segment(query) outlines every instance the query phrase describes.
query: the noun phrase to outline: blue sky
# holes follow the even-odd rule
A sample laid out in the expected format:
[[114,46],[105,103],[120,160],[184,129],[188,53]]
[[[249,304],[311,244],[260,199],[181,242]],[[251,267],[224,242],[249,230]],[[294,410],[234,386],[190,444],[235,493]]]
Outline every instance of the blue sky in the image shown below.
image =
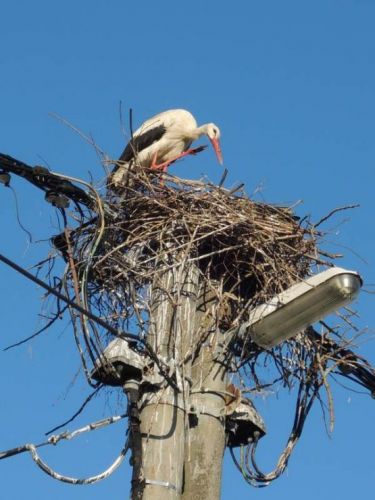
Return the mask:
[[[361,271],[368,291],[375,282],[374,257],[375,65],[374,2],[367,0],[264,1],[146,2],[68,0],[64,2],[4,0],[0,8],[0,150],[32,164],[47,164],[50,168],[87,179],[104,175],[94,149],[50,114],[57,113],[94,138],[112,158],[120,154],[126,139],[120,124],[119,103],[133,108],[136,125],[154,113],[179,106],[191,110],[199,122],[215,121],[222,129],[222,150],[229,173],[228,183],[245,182],[247,191],[270,203],[304,201],[297,210],[300,215],[310,214],[316,220],[337,206],[360,202],[360,208],[335,218],[328,226],[332,230],[325,247],[345,253],[340,265]],[[227,459],[223,481],[223,500],[248,496],[264,500],[283,498],[321,499],[363,497],[372,490],[375,404],[369,397],[334,387],[336,424],[332,437],[326,435],[320,410],[315,408],[285,475],[267,489],[251,491]],[[69,327],[63,321],[49,332],[16,350],[0,353],[1,409],[0,449],[43,440],[43,433],[72,415],[89,391],[81,377],[75,378],[80,366]],[[41,194],[14,178],[22,224],[34,234],[35,243],[29,245],[26,234],[18,227],[12,191],[0,188],[1,251],[27,268],[50,251],[44,240],[57,231],[54,210],[46,205]],[[73,500],[128,497],[130,467],[125,463],[110,479],[89,487],[69,486],[52,480],[37,469],[26,454],[0,462],[1,497],[7,500],[51,498]],[[92,475],[104,469],[122,448],[123,426],[119,425],[89,434],[78,440],[43,450],[43,456],[60,472],[71,475]],[[38,327],[42,291],[1,265],[0,273],[0,347],[30,334]],[[257,403],[269,429],[260,446],[260,463],[266,471],[272,469],[287,438],[294,400],[282,392]],[[203,172],[216,181],[221,175],[211,150],[175,165],[173,173],[197,179]],[[123,412],[124,400],[111,391],[96,400],[70,429],[110,414]],[[374,325],[372,296],[363,292],[358,302],[358,326],[370,329],[366,342],[360,341],[360,352],[375,362],[375,344],[371,340]]]

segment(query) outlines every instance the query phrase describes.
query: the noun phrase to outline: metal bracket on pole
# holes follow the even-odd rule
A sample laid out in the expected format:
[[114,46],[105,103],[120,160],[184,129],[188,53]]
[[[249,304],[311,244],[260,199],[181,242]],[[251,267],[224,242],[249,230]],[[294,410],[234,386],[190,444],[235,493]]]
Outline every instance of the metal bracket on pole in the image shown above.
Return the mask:
[[182,488],[172,484],[172,483],[165,481],[156,480],[152,479],[145,479],[145,484],[147,484],[164,487],[175,491],[179,494],[182,494]]

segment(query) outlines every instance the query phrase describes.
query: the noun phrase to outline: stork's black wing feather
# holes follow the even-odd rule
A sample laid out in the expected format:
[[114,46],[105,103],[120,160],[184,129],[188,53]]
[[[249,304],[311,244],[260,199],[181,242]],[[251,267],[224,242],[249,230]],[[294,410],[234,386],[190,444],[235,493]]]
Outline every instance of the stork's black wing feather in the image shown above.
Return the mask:
[[135,137],[128,143],[120,157],[118,161],[128,162],[134,158],[136,154],[143,150],[162,138],[166,131],[166,127],[162,124],[146,131],[143,133]]

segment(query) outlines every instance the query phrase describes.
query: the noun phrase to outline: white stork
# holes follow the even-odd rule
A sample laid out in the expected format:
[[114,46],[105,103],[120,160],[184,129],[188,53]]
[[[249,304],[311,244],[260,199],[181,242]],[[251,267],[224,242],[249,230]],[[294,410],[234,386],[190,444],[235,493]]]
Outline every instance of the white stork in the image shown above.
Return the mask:
[[110,183],[115,186],[122,184],[130,165],[134,163],[143,167],[166,172],[171,163],[185,156],[199,152],[202,148],[189,149],[193,141],[205,134],[211,142],[220,165],[223,162],[219,139],[220,139],[220,130],[214,123],[208,123],[198,127],[195,119],[191,113],[183,109],[173,109],[158,114],[147,120],[134,132],[131,140],[125,148],[112,172]]

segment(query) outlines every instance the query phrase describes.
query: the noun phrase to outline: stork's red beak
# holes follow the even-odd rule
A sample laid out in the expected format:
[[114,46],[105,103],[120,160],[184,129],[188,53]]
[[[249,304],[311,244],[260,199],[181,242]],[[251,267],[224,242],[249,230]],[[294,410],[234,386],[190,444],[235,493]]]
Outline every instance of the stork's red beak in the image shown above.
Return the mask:
[[222,164],[223,164],[223,158],[222,154],[219,140],[215,138],[211,139],[210,140],[214,149],[219,163]]

